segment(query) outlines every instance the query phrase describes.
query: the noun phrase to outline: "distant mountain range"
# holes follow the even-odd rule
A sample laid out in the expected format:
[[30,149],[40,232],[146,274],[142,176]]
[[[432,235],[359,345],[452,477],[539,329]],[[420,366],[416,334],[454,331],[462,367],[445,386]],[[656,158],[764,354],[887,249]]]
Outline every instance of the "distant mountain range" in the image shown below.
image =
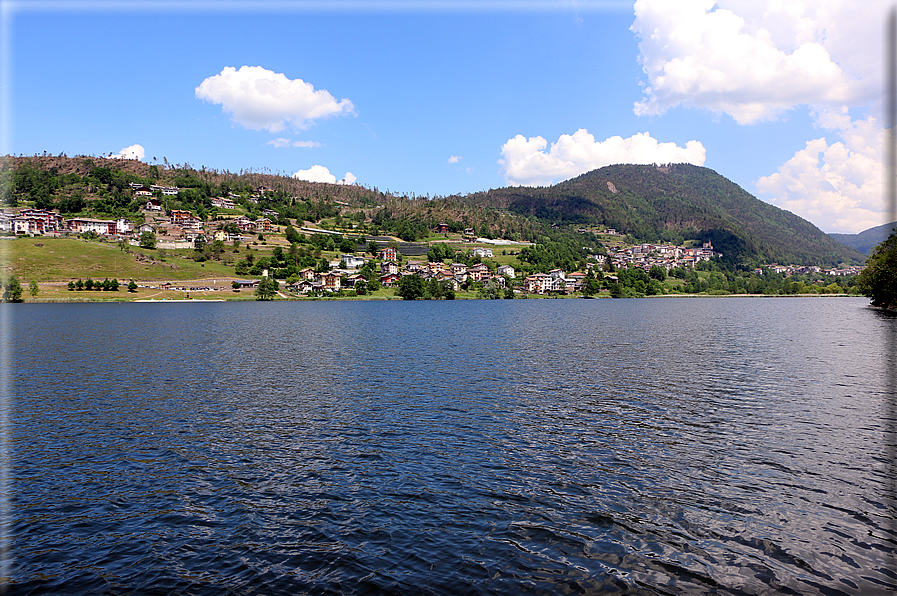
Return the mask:
[[888,238],[891,233],[897,229],[897,222],[871,228],[857,234],[842,234],[830,233],[829,236],[849,247],[853,248],[866,255],[869,255],[874,247]]
[[689,238],[709,242],[731,263],[747,266],[763,262],[767,263],[831,265],[863,263],[864,257],[860,251],[839,242],[798,216],[757,199],[737,185],[710,169],[686,164],[663,165],[613,165],[598,169],[550,187],[530,188],[520,187],[504,188],[466,196],[464,200],[478,205],[506,210],[521,216],[548,221],[558,225],[601,226],[613,228],[643,242],[668,241],[678,243]]

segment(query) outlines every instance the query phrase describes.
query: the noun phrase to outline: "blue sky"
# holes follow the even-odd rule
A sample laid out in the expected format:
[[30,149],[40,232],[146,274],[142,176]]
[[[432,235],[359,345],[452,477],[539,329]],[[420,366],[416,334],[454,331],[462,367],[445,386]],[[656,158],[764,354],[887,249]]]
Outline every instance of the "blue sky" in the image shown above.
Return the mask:
[[264,170],[324,181],[345,181],[400,193],[436,196],[508,186],[551,184],[610,163],[690,162],[712,168],[762,199],[801,215],[827,232],[856,232],[886,222],[882,201],[880,92],[885,3],[818,2],[697,0],[617,2],[409,2],[337,2],[3,2],[2,152],[15,154],[120,155],[231,171]]

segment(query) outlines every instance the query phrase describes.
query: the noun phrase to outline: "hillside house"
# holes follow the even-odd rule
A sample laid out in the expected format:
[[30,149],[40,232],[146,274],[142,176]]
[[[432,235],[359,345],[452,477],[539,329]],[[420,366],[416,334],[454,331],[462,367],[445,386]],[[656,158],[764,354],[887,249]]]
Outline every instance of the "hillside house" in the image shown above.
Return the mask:
[[453,263],[450,268],[453,275],[467,274],[468,270],[468,265],[461,263]]
[[363,266],[366,260],[362,257],[349,254],[345,254],[341,256],[341,261],[344,267],[348,269],[355,269]]
[[384,275],[381,275],[380,280],[381,286],[386,287],[391,287],[397,283],[399,278],[398,273],[389,273]]
[[503,276],[507,276],[507,277],[515,280],[516,276],[514,268],[510,265],[502,265],[497,268],[497,274]]
[[275,229],[272,223],[268,218],[261,218],[253,222],[255,231],[260,232],[271,232]]
[[64,221],[61,215],[55,212],[50,210],[26,208],[21,210],[18,215],[19,217],[36,218],[43,221],[43,232],[56,231],[64,229]]
[[397,256],[396,249],[391,247],[387,247],[379,251],[378,258],[382,261],[397,261]]
[[469,267],[467,272],[470,279],[475,282],[483,280],[487,278],[490,274],[488,266],[482,263],[479,263],[471,267]]
[[336,272],[329,272],[322,275],[321,280],[323,283],[323,288],[327,291],[336,292],[341,289],[341,283],[342,275]]
[[68,228],[72,231],[76,233],[94,232],[100,235],[114,235],[116,232],[116,221],[112,220],[104,220],[89,218],[74,218],[68,221]]
[[523,288],[526,292],[537,294],[544,294],[550,291],[552,280],[551,276],[543,273],[538,273],[528,276],[524,279]]
[[232,199],[228,198],[221,197],[217,197],[211,199],[212,206],[223,209],[236,209],[236,203]]

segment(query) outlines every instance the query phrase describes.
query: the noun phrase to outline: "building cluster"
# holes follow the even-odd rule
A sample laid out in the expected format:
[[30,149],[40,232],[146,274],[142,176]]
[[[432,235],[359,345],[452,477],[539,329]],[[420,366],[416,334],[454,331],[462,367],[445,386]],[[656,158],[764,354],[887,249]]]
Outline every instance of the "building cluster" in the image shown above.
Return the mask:
[[153,185],[148,186],[138,183],[130,183],[130,186],[136,197],[148,197],[153,196],[156,191],[157,191],[166,196],[177,196],[180,190],[177,186],[172,187]]
[[523,291],[527,293],[537,294],[560,293],[572,293],[582,290],[583,283],[586,278],[586,274],[581,272],[566,273],[560,269],[555,269],[547,273],[536,273],[524,278],[523,287]]
[[[774,263],[766,267],[771,271],[788,276],[794,275],[818,273],[833,276],[849,276],[858,275],[866,266],[851,266],[844,268],[823,269],[817,266],[784,266]],[[764,272],[759,268],[754,271],[760,275]]]
[[594,257],[602,264],[608,257],[616,268],[638,267],[647,270],[654,266],[660,266],[667,270],[679,267],[686,268],[691,268],[699,262],[722,256],[719,252],[714,251],[712,245],[709,241],[700,248],[687,248],[680,246],[657,244],[642,244],[626,248],[616,248],[610,249],[608,255]]
[[[380,262],[379,269],[379,281],[382,287],[391,287],[397,285],[403,276],[417,275],[426,280],[434,279],[440,282],[447,282],[458,292],[465,283],[479,282],[484,284],[492,281],[502,288],[506,286],[506,278],[516,278],[516,273],[513,267],[509,265],[498,266],[494,274],[485,263],[478,263],[472,266],[461,263],[454,263],[450,265],[440,262],[409,260],[400,266],[397,260],[396,248],[388,247],[380,251],[377,256]],[[356,270],[367,264],[364,257],[346,254],[339,261],[331,263],[331,270],[326,272],[316,272],[311,268],[304,269],[299,274],[301,279],[290,286],[291,291],[302,294],[316,291],[334,292],[344,288],[353,288],[357,282],[367,278]]]
[[44,235],[64,233],[71,233],[94,232],[100,235],[126,235],[131,233],[132,225],[130,221],[124,218],[113,220],[106,220],[78,217],[69,219],[65,219],[59,214],[49,210],[26,208],[15,214],[6,210],[0,212],[0,232],[11,233],[18,235]]
[[163,216],[162,202],[155,198],[149,198],[144,205],[144,211],[150,221],[137,227],[127,218],[108,220],[84,217],[64,218],[58,213],[50,210],[27,208],[15,213],[6,209],[0,213],[0,232],[31,236],[73,234],[92,232],[98,235],[136,238],[145,232],[151,232],[173,241],[192,242],[198,238],[228,241],[244,240],[243,233],[270,233],[277,230],[272,218],[278,217],[277,212],[268,209],[262,212],[266,217],[255,219],[241,216],[217,223],[232,224],[231,231],[221,229],[207,232],[207,223],[189,211],[173,209]]

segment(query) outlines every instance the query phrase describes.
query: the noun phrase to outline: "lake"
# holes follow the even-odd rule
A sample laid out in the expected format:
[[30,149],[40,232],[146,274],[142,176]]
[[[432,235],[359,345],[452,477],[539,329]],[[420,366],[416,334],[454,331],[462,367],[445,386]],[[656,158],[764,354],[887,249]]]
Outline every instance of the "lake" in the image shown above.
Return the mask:
[[602,592],[636,594],[873,594],[897,591],[893,379],[897,318],[868,308],[866,298],[665,298],[634,300],[399,301],[147,304],[35,304],[3,305],[6,409],[5,556],[1,564],[8,594],[554,594]]

